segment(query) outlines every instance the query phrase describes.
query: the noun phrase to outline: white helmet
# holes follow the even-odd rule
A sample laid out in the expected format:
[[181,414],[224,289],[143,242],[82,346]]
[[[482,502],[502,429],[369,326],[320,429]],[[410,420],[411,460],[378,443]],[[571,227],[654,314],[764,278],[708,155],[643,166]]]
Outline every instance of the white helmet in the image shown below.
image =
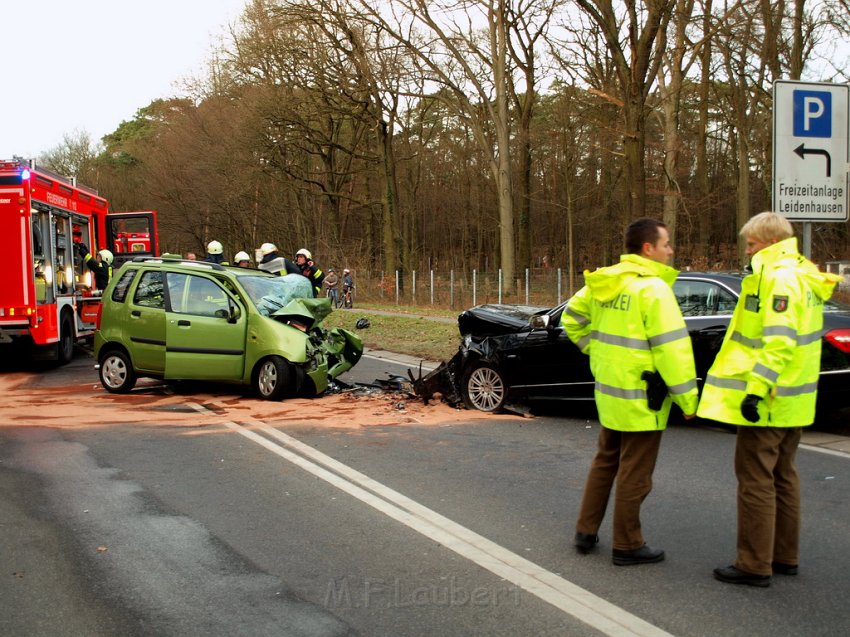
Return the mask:
[[239,251],[241,252],[236,253],[234,257],[234,262],[238,264],[239,263],[243,261],[250,261],[250,258],[248,254],[244,251]]
[[301,249],[296,252],[296,257],[300,255],[304,256],[308,260],[312,260],[312,256],[310,252],[306,249]]
[[271,243],[264,243],[259,249],[260,255],[265,256],[273,252],[277,252],[277,248],[275,244]]
[[107,249],[103,249],[98,252],[98,254],[104,262],[108,265],[112,265],[114,258],[113,253]]
[[343,269],[343,273],[346,274],[350,273],[350,270],[348,268],[344,268],[346,269]]
[[223,253],[223,247],[221,243],[216,240],[212,240],[207,245],[207,253],[212,255],[221,254]]

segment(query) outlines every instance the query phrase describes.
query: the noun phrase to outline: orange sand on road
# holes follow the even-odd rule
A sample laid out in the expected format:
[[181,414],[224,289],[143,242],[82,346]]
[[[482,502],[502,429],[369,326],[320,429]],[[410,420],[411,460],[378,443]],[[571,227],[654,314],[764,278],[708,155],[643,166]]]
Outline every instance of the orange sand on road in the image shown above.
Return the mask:
[[[53,427],[88,427],[118,424],[144,424],[202,428],[228,421],[242,422],[261,421],[266,423],[351,429],[378,426],[427,425],[447,425],[485,420],[493,416],[473,410],[455,409],[446,404],[433,401],[427,405],[402,393],[380,393],[366,396],[359,390],[336,393],[313,399],[290,399],[279,402],[264,401],[235,394],[211,393],[173,394],[166,384],[146,379],[140,380],[133,393],[122,395],[108,393],[97,383],[87,382],[46,388],[29,386],[34,375],[24,373],[0,374],[0,423],[11,425],[31,425]],[[199,404],[214,414],[200,413],[186,406],[190,403]]]

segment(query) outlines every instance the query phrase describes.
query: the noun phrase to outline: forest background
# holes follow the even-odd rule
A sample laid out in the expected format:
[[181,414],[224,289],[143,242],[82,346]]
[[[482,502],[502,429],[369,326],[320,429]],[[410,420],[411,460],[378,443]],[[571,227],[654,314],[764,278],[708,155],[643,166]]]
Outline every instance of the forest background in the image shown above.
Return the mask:
[[[350,267],[363,278],[382,279],[385,292],[411,272],[451,274],[460,281],[501,270],[506,300],[521,293],[523,272],[564,271],[571,291],[581,270],[611,263],[622,251],[622,228],[632,219],[645,215],[664,219],[675,242],[677,268],[736,269],[743,264],[737,230],[750,215],[771,208],[772,83],[782,79],[847,83],[850,7],[847,0],[639,0],[251,0],[210,58],[206,76],[187,82],[184,96],[154,100],[98,142],[78,132],[39,158],[40,164],[98,189],[114,210],[158,210],[162,251],[203,253],[208,240],[221,240],[228,255],[273,241],[287,256],[306,246],[321,266]],[[812,258],[819,262],[850,258],[847,223],[814,223]]]

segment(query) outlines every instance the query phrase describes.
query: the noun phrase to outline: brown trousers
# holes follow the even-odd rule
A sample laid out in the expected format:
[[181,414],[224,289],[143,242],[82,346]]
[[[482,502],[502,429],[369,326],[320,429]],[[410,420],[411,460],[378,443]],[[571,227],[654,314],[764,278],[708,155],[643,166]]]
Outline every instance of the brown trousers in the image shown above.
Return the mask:
[[622,432],[601,427],[598,442],[598,449],[588,474],[576,528],[578,532],[596,535],[604,517],[613,484],[616,478],[616,487],[613,526],[613,549],[631,550],[641,547],[645,542],[641,531],[640,506],[652,489],[652,476],[660,446],[662,431]]
[[772,575],[771,561],[794,565],[799,564],[800,508],[800,484],[795,462],[796,451],[801,438],[801,428],[786,428],[739,426],[736,441],[735,470],[738,481],[737,502],[738,518],[737,558],[734,565],[740,570],[759,575]]

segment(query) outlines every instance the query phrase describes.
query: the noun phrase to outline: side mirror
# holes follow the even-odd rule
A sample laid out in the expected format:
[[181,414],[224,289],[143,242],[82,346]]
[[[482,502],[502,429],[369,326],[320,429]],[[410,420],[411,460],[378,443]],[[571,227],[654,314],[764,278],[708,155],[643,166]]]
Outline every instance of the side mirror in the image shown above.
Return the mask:
[[236,323],[239,318],[240,318],[241,314],[241,308],[236,303],[231,303],[229,307],[230,307],[230,314],[228,320],[229,323]]
[[529,320],[529,324],[532,329],[545,329],[549,327],[549,322],[550,318],[548,314],[544,314],[542,315],[538,315],[532,316]]

